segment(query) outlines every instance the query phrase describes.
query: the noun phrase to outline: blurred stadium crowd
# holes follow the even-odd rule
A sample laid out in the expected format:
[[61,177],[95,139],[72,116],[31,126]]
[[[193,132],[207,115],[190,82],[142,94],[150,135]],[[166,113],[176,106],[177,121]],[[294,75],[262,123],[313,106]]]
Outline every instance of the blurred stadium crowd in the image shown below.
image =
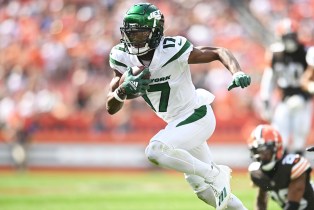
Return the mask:
[[[112,74],[109,66],[108,57],[111,48],[119,42],[123,15],[130,6],[139,1],[129,0],[0,0],[0,126],[3,140],[9,140],[22,133],[24,137],[30,135],[33,140],[50,139],[56,133],[63,135],[61,141],[74,140],[72,134],[78,134],[87,141],[92,140],[94,135],[111,134],[120,134],[154,132],[164,125],[140,99],[130,100],[120,113],[110,117],[105,110],[106,93]],[[214,45],[229,48],[236,56],[245,72],[252,76],[253,84],[250,88],[228,92],[227,88],[232,76],[220,64],[196,65],[192,67],[193,78],[197,86],[211,90],[217,96],[213,105],[217,118],[217,133],[231,132],[246,133],[259,122],[257,93],[262,72],[265,66],[264,55],[266,44],[255,38],[257,34],[248,33],[247,25],[239,12],[235,11],[233,0],[170,0],[164,1],[148,0],[161,9],[165,16],[165,35],[184,35],[195,45]],[[254,17],[272,34],[277,20],[288,16],[298,21],[300,25],[300,39],[308,45],[314,45],[314,0],[244,0],[240,1],[250,13]],[[239,94],[246,97],[238,97]]]

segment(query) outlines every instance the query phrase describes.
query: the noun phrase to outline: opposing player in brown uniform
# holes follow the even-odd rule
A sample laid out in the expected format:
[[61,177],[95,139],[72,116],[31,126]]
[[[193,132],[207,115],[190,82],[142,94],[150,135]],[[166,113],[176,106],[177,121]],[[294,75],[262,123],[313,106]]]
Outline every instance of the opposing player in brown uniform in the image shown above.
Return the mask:
[[[302,78],[307,68],[314,64],[314,50],[309,50],[307,46],[303,45],[298,37],[298,30],[297,23],[291,19],[284,19],[277,25],[277,33],[280,40],[270,46],[267,58],[269,66],[264,70],[260,86],[260,97],[263,102],[261,113],[262,117],[278,130],[283,138],[283,147],[288,152],[303,154],[311,128],[312,116],[313,111],[311,98],[314,91],[314,84],[303,89]],[[281,93],[280,98],[276,97],[276,93]]]
[[278,131],[269,125],[258,125],[252,132],[248,140],[248,145],[251,152],[251,156],[254,161],[250,164],[249,169],[250,176],[253,184],[259,188],[257,195],[256,205],[255,209],[260,210],[266,210],[267,206],[268,196],[270,196],[275,202],[281,206],[283,210],[314,210],[314,194],[313,187],[310,181],[310,173],[312,169],[308,160],[298,154],[284,154],[282,144],[282,138]]

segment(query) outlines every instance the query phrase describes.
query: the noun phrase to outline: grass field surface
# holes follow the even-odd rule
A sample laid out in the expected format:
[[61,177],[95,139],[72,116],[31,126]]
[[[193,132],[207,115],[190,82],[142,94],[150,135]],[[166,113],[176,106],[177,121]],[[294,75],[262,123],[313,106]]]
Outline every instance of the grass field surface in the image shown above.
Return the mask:
[[[188,185],[181,174],[160,171],[144,172],[92,172],[88,173],[76,172],[29,172],[21,174],[12,172],[0,172],[0,210],[209,210],[214,208],[210,207],[197,198]],[[256,193],[256,189],[251,187],[247,173],[233,173],[232,183],[233,193],[237,195],[243,202],[249,210],[253,209]],[[279,210],[276,204],[270,201],[268,210]]]

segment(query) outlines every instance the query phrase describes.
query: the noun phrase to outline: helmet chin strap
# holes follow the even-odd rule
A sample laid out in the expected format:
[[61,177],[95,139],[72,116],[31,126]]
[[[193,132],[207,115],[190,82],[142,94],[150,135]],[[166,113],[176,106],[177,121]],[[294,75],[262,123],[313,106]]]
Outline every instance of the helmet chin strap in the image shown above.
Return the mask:
[[273,169],[276,163],[275,157],[276,159],[276,154],[274,154],[270,162],[266,164],[264,164],[261,166],[262,170],[267,171],[269,171]]
[[150,49],[148,46],[148,44],[146,44],[145,47],[140,48],[136,48],[131,46],[132,47],[128,47],[128,49],[132,54],[139,55],[143,55],[147,53]]

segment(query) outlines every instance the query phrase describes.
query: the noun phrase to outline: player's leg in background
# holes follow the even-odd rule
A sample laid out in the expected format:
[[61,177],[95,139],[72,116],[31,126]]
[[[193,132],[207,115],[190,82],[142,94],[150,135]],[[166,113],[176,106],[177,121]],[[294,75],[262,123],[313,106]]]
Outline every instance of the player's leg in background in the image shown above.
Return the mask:
[[[185,177],[187,181],[190,185],[199,199],[203,200],[203,201],[211,206],[216,207],[215,199],[214,194],[209,184],[207,184],[203,178],[197,175],[185,174]],[[189,151],[194,157],[207,163],[211,163],[213,162],[212,158],[212,154],[207,144],[207,142],[204,143],[198,147],[190,150]],[[232,193],[231,198],[228,202],[228,206],[227,206],[226,210],[247,210],[244,206],[242,202],[234,195]]]
[[274,112],[274,113],[271,124],[273,127],[279,131],[282,137],[283,143],[283,148],[284,148],[286,152],[289,148],[290,130],[291,123],[290,122],[290,113],[288,105],[287,105],[284,100],[283,102],[279,103],[276,108]]
[[292,151],[299,154],[303,154],[306,144],[307,138],[308,138],[311,127],[312,115],[312,102],[310,101],[306,101],[303,106],[299,109],[295,110],[293,113],[292,121],[293,125],[292,140]]

